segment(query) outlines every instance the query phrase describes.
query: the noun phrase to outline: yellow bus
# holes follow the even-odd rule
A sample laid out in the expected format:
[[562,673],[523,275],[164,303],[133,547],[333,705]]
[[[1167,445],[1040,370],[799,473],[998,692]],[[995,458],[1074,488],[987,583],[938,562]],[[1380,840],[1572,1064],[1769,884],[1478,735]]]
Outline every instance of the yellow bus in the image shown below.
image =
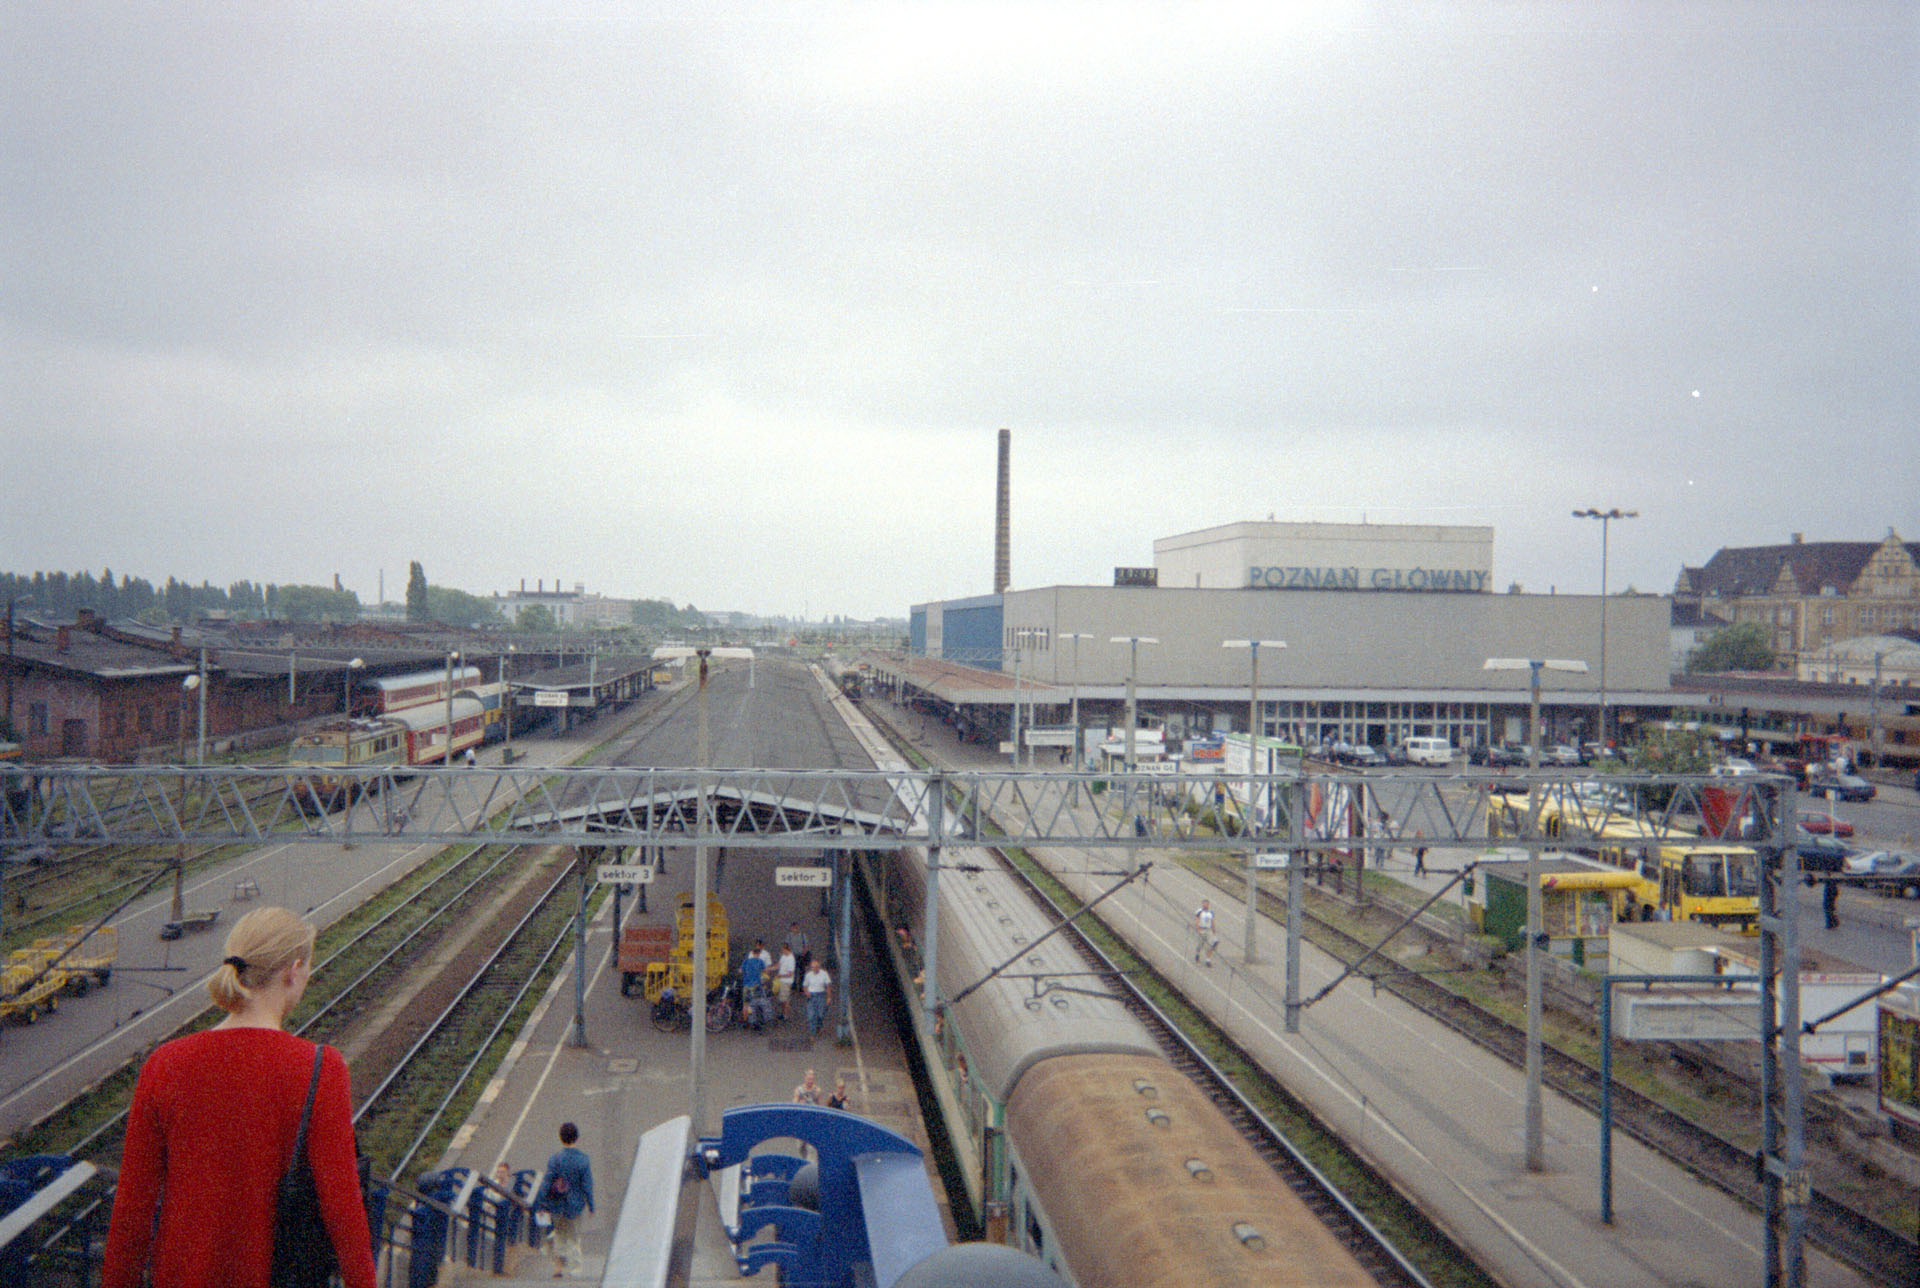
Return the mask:
[[1759,854],[1749,847],[1721,842],[1677,844],[1684,834],[1617,813],[1595,811],[1577,801],[1547,801],[1541,808],[1539,825],[1543,834],[1560,840],[1564,848],[1638,875],[1638,882],[1622,891],[1615,916],[1620,920],[1692,920],[1743,933],[1757,933],[1761,863]]

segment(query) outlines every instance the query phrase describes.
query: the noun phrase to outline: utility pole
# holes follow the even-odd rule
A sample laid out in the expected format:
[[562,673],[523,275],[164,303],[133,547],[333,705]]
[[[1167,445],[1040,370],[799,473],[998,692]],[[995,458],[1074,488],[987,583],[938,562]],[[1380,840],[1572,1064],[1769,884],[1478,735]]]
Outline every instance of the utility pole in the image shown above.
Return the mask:
[[[1546,937],[1543,930],[1541,879],[1538,848],[1529,846],[1525,867],[1527,922],[1525,1078],[1525,1149],[1527,1170],[1537,1172],[1545,1171],[1544,1140],[1542,1022]],[[1530,774],[1539,769],[1541,681],[1542,669],[1585,673],[1589,668],[1582,660],[1488,658],[1482,668],[1488,670],[1528,669],[1529,674],[1530,709],[1528,763]]]
[[1258,667],[1259,650],[1264,645],[1271,648],[1286,648],[1285,642],[1280,640],[1236,639],[1223,641],[1223,648],[1247,648],[1250,654],[1250,686],[1248,728],[1249,750],[1246,818],[1249,831],[1245,885],[1244,959],[1249,965],[1255,961],[1257,923],[1258,919],[1257,848],[1252,842],[1251,833],[1255,815],[1257,761],[1261,723],[1259,718]]

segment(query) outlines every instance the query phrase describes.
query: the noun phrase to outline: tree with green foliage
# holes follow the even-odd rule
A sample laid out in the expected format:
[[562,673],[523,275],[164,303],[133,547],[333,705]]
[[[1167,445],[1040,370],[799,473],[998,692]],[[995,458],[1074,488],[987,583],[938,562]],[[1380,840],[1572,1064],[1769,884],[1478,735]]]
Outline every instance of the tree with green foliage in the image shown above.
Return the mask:
[[1712,673],[1732,671],[1761,671],[1773,669],[1776,657],[1765,627],[1757,622],[1743,622],[1726,627],[1713,633],[1703,644],[1692,650],[1688,657],[1687,670],[1692,673]]
[[323,620],[356,621],[360,614],[360,605],[355,592],[311,585],[267,586],[265,593],[266,612],[273,618],[295,622],[317,622]]
[[501,624],[501,615],[491,600],[457,589],[430,585],[427,590],[428,618],[434,622],[457,627],[476,627]]
[[528,633],[554,633],[558,628],[552,611],[544,604],[523,605],[518,611],[515,623],[515,630]]
[[418,561],[411,561],[405,596],[407,620],[413,622],[426,622],[431,620],[428,598],[429,588],[422,564]]

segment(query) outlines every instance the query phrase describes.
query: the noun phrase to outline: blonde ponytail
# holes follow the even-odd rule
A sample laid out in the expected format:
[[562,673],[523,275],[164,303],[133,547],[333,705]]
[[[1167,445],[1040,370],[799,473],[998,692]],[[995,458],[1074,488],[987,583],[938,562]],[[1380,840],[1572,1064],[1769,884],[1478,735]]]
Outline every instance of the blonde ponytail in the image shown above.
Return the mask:
[[231,1014],[243,1007],[253,990],[269,982],[277,972],[298,961],[310,961],[315,937],[314,928],[290,910],[279,907],[261,907],[245,915],[228,935],[225,946],[226,958],[208,979],[208,993],[215,1004]]

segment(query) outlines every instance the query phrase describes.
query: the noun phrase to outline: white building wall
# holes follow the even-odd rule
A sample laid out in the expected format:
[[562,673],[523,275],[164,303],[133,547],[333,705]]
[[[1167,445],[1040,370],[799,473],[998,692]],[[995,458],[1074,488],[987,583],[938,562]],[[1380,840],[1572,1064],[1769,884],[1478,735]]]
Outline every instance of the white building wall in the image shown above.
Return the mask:
[[[1526,671],[1485,671],[1488,657],[1584,659],[1589,674],[1554,672],[1546,684],[1557,693],[1593,693],[1600,683],[1600,596],[1358,593],[1331,591],[1199,590],[1062,586],[1007,592],[1004,624],[1011,630],[1027,629],[1035,646],[1025,662],[1026,673],[1061,686],[1074,681],[1071,632],[1093,636],[1079,642],[1078,681],[1084,685],[1122,685],[1128,673],[1130,648],[1112,637],[1153,637],[1161,642],[1138,648],[1140,685],[1246,689],[1250,668],[1247,650],[1223,648],[1228,639],[1284,640],[1287,648],[1260,650],[1261,689],[1356,689],[1484,692],[1499,699],[1527,692]],[[1670,664],[1670,600],[1659,596],[1614,596],[1607,600],[1609,690],[1667,690]]]
[[1155,540],[1154,559],[1160,587],[1168,589],[1278,589],[1331,588],[1371,591],[1491,591],[1492,527],[1454,526],[1243,522]]

